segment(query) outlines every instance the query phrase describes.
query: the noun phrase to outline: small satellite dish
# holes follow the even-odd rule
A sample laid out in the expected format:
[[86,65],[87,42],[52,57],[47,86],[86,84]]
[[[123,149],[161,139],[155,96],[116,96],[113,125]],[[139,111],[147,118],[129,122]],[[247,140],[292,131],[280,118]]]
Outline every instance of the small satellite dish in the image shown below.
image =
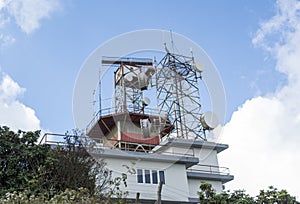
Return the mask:
[[203,64],[199,61],[198,61],[194,64],[194,68],[197,72],[201,72],[199,73],[203,72]]
[[145,97],[144,97],[142,101],[142,102],[144,106],[148,106],[150,103],[151,102],[149,98]]
[[125,75],[125,79],[126,81],[131,82],[133,79],[133,73],[129,73]]
[[201,115],[200,120],[200,121],[202,125],[205,130],[212,130],[218,126],[219,122],[217,117],[216,114],[210,111],[208,111]]
[[141,72],[143,73],[141,73],[138,75],[139,87],[141,90],[146,90],[148,85],[148,78],[145,73]]
[[148,68],[145,72],[145,73],[148,77],[153,75],[155,73],[155,69],[152,67]]

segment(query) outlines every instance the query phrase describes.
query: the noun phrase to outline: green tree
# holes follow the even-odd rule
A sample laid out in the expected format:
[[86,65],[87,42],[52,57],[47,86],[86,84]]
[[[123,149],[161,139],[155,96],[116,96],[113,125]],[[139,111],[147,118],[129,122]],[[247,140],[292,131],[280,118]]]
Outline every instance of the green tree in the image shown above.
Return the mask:
[[71,134],[67,132],[64,138],[65,142],[64,145],[54,147],[48,152],[45,164],[41,170],[39,185],[44,189],[51,189],[50,197],[54,194],[64,191],[66,189],[71,189],[75,190],[79,188],[86,188],[92,196],[94,193],[101,194],[107,193],[111,183],[111,172],[106,167],[105,163],[101,160],[97,160],[92,157],[87,150],[87,139],[80,132],[74,131]]
[[42,194],[49,199],[55,195],[68,189],[75,190],[82,188],[87,189],[92,196],[95,193],[102,194],[109,193],[109,189],[111,185],[111,172],[105,168],[105,163],[101,160],[96,161],[86,150],[81,135],[65,135],[65,145],[54,147],[46,144],[40,145],[36,143],[40,135],[40,131],[30,132],[19,131],[16,133],[12,131],[7,127],[0,127],[0,197],[8,192],[26,192],[29,196]]
[[255,203],[255,199],[248,194],[247,194],[245,190],[234,190],[231,194],[230,191],[227,191],[229,196],[229,203],[238,204],[248,204]]
[[278,191],[277,188],[270,186],[268,190],[261,190],[258,196],[252,197],[245,192],[245,190],[236,190],[232,192],[228,191],[224,191],[220,194],[216,194],[214,189],[213,189],[211,184],[206,182],[201,182],[199,194],[199,200],[201,204],[300,204],[296,201],[295,197],[290,195],[286,190],[282,190]]
[[32,189],[37,182],[39,169],[43,166],[46,158],[47,153],[50,148],[46,145],[36,145],[35,143],[39,137],[41,131],[31,132],[27,132],[19,131],[16,133],[12,131],[7,127],[0,127],[0,195],[13,191],[22,191],[26,189]]
[[290,195],[286,190],[279,190],[276,188],[272,186],[268,186],[270,187],[266,190],[261,190],[258,196],[257,197],[257,203],[264,204],[271,204],[275,203],[280,204],[291,204],[300,203],[298,202],[297,202],[295,197]]
[[216,195],[215,190],[213,189],[211,184],[206,182],[201,182],[199,195],[199,199],[200,203],[206,204],[213,203],[214,203]]

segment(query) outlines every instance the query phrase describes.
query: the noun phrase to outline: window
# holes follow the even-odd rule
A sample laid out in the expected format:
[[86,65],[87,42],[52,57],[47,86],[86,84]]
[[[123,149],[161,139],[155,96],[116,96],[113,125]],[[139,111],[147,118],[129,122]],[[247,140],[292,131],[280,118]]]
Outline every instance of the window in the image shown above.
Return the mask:
[[160,183],[161,181],[164,185],[165,183],[165,178],[164,171],[159,171],[159,175]]
[[156,170],[152,170],[152,183],[154,184],[158,184],[158,180],[157,171]]
[[157,171],[159,170],[153,170],[141,169],[137,169],[137,183],[155,184],[159,184],[157,183],[162,182],[164,185],[165,183],[165,175],[163,170]]
[[150,178],[150,170],[145,170],[145,183],[151,183]]
[[141,169],[137,169],[137,182],[139,183],[143,183],[143,170]]

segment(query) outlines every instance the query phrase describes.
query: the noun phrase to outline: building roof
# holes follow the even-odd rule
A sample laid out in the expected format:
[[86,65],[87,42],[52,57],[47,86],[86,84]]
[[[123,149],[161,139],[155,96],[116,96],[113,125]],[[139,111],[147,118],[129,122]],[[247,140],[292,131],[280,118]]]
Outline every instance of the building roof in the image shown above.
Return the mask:
[[161,142],[159,146],[156,147],[152,150],[155,151],[160,150],[160,151],[165,149],[169,147],[175,147],[194,148],[198,148],[213,149],[217,151],[217,153],[219,153],[228,148],[228,144],[224,144],[212,142],[201,140],[194,140],[178,138],[167,138]]
[[166,162],[181,164],[185,164],[187,169],[188,168],[199,163],[199,159],[195,157],[182,156],[153,153],[139,152],[129,151],[114,149],[103,149],[96,153],[93,153],[92,152],[93,156],[98,156],[102,158],[109,158],[130,159],[139,159],[145,161]]

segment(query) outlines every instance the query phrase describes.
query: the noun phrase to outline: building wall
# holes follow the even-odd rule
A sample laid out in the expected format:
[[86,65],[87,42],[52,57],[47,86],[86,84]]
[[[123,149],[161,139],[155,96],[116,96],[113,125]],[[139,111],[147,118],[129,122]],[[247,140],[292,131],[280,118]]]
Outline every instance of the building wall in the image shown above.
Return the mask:
[[[201,180],[192,178],[188,178],[189,192],[189,196],[193,198],[199,198],[198,193],[200,190],[199,188],[201,184]],[[215,189],[216,193],[221,193],[222,189],[222,182],[220,181],[212,181],[202,180],[203,181],[207,182],[211,184],[212,184],[213,189]]]
[[[125,158],[108,158],[106,161],[107,165],[113,172],[113,177],[119,177],[122,173],[126,173],[128,177],[127,180],[127,185],[126,189],[122,184],[121,190],[129,192],[128,198],[135,199],[137,191],[140,193],[140,199],[148,199],[155,200],[157,197],[158,184],[138,183],[136,171],[137,169],[150,170],[158,170],[156,171],[164,170],[165,174],[165,183],[162,188],[162,200],[170,200],[179,202],[182,201],[188,201],[188,198],[198,198],[198,193],[201,182],[201,179],[193,178],[187,178],[187,170],[185,164],[177,164],[165,162],[160,162],[140,159],[131,161]],[[168,147],[162,152],[156,152],[163,154],[168,154],[176,156],[182,155],[183,156],[191,156],[199,158],[199,165],[195,165],[189,168],[197,171],[194,172],[208,173],[209,174],[218,172],[218,164],[217,151],[209,148],[190,148],[190,149],[178,147]],[[218,194],[222,191],[222,181],[211,181],[205,180],[210,183]],[[135,170],[129,172],[128,169]]]
[[218,164],[217,151],[212,149],[202,148],[192,148],[192,147],[188,149],[189,148],[173,147],[169,147],[163,151],[162,154],[179,155],[189,156],[193,156],[199,158],[199,164],[209,165],[218,166]]
[[[164,154],[169,154],[180,155],[180,154],[188,156],[193,156],[199,158],[199,165],[195,165],[191,167],[190,168],[194,170],[197,170],[202,173],[217,173],[219,170],[218,165],[217,151],[212,149],[204,148],[191,148],[189,149],[177,147],[168,147],[164,152]],[[188,178],[189,193],[189,197],[195,198],[199,198],[197,193],[199,190],[200,185],[202,180],[193,178]],[[206,181],[210,183],[211,183],[216,192],[219,193],[222,191],[222,182],[220,181]]]
[[[199,172],[206,173],[215,173],[219,172],[219,167],[217,155],[217,151],[212,149],[199,148],[195,148],[194,151],[195,157],[199,157],[199,165],[192,166],[191,168],[194,170],[199,170]],[[198,197],[197,193],[201,184],[201,181],[205,181],[211,184],[213,188],[217,193],[221,193],[222,189],[222,182],[220,181],[213,181],[203,180],[192,178],[188,178],[189,189],[191,198],[192,197]]]
[[113,171],[113,177],[121,176],[122,173],[126,173],[128,177],[127,180],[127,185],[126,189],[122,184],[121,190],[129,192],[128,198],[135,198],[138,191],[140,194],[140,199],[157,199],[157,194],[158,184],[154,184],[138,183],[137,178],[136,172],[132,174],[128,172],[128,169],[124,165],[128,166],[131,169],[164,170],[165,172],[165,183],[162,187],[162,200],[184,201],[188,201],[189,194],[189,190],[187,178],[186,173],[186,169],[184,164],[177,164],[157,162],[147,161],[129,161],[124,159],[110,158],[111,159],[106,159],[107,167]]
[[[199,163],[200,165],[219,166],[218,158],[217,155],[217,151],[212,149],[200,148],[188,148],[190,149],[179,147],[169,147],[162,152],[162,154],[167,154],[179,156],[181,155],[184,156],[196,157],[199,158]],[[196,165],[190,168],[196,169],[198,168],[199,169],[203,168],[206,170],[210,170],[210,166],[209,168],[205,167],[198,167]],[[218,171],[218,169],[214,168],[211,169],[214,171]]]
[[191,167],[191,169],[200,171],[203,173],[217,173],[220,171],[218,161],[217,155],[217,151],[216,150],[206,149],[200,149],[196,148],[198,149],[194,149],[195,155],[195,157],[199,158],[199,162],[198,165],[195,165]]
[[218,166],[217,150],[216,152],[216,150],[200,148],[196,148],[194,149],[195,157],[199,157],[199,163],[202,164],[213,165]]
[[191,148],[187,149],[189,148],[173,147],[169,147],[165,149],[162,153],[163,154],[178,155],[194,156],[195,155],[194,150],[194,148]]

